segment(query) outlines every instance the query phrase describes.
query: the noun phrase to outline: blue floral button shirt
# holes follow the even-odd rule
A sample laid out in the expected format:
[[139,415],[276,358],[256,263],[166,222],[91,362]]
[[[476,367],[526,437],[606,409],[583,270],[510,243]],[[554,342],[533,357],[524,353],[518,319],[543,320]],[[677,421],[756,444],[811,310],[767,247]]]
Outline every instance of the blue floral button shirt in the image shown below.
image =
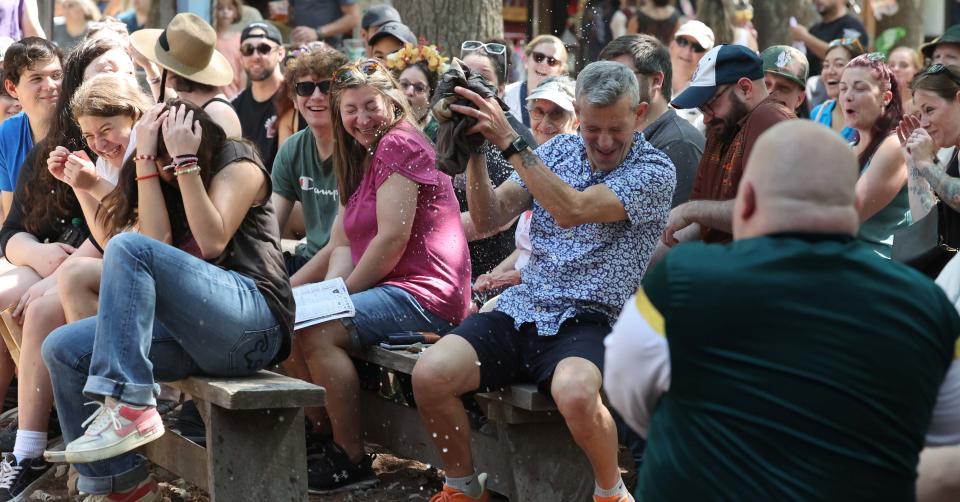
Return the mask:
[[[528,264],[522,271],[522,283],[505,291],[498,301],[496,309],[511,316],[517,329],[524,323],[535,322],[540,336],[554,336],[563,322],[581,313],[598,313],[606,316],[612,325],[622,307],[639,286],[642,275],[665,226],[676,182],[675,168],[668,157],[645,140],[641,133],[635,133],[633,146],[622,164],[610,172],[593,171],[587,158],[584,140],[578,135],[559,135],[538,148],[535,153],[562,180],[580,192],[596,184],[605,184],[624,205],[629,220],[607,223],[589,223],[566,229],[559,226],[551,215],[534,199],[531,227],[532,253]],[[524,182],[515,171],[510,179],[526,189]]]

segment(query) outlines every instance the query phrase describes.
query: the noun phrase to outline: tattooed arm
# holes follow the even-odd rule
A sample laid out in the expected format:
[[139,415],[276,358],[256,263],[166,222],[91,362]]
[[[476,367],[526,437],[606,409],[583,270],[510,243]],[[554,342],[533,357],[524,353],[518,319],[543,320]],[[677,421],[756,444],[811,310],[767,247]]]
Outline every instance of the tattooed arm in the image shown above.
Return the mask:
[[937,202],[937,197],[929,182],[924,176],[924,172],[930,169],[919,167],[916,162],[908,162],[907,165],[908,179],[907,177],[908,191],[908,196],[913,222],[925,217]]
[[942,201],[954,211],[960,212],[960,178],[956,178],[946,174],[944,166],[930,162],[919,162],[918,167],[922,173],[924,178],[939,198]]

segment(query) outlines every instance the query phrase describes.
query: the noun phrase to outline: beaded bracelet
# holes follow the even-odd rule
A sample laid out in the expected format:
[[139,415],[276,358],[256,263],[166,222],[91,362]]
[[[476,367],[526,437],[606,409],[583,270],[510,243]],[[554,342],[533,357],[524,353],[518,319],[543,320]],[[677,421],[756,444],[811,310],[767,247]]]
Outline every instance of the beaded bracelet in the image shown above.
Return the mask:
[[173,163],[178,164],[192,162],[197,162],[199,158],[195,155],[181,155],[173,157]]
[[157,159],[156,155],[142,154],[138,154],[133,157],[134,162],[135,161],[145,160],[150,161],[154,161]]
[[174,175],[178,177],[181,175],[186,174],[192,173],[200,171],[200,167],[195,164],[189,164],[186,166],[193,166],[191,167],[179,167],[174,171]]
[[137,182],[161,176],[159,172],[155,172],[150,174],[139,176],[135,178]]

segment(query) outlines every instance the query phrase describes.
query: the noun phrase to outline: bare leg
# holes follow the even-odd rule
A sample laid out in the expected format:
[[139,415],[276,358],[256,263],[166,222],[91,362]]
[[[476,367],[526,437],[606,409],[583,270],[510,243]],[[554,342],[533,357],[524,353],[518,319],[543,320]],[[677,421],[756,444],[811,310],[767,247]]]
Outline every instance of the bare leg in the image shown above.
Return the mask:
[[46,432],[53,398],[49,374],[41,358],[41,345],[49,333],[66,322],[58,295],[47,295],[35,300],[27,307],[23,328],[23,339],[21,345],[21,357],[19,367],[18,404],[18,420],[20,429],[39,432]]
[[576,443],[585,453],[592,466],[597,483],[604,489],[612,488],[618,482],[620,475],[617,461],[618,446],[615,424],[609,411],[602,403],[600,393],[602,376],[597,366],[588,360],[577,357],[571,357],[562,360],[556,367],[551,385],[551,393]]
[[425,352],[414,368],[412,379],[414,394],[424,426],[432,438],[435,446],[440,454],[447,477],[465,477],[474,473],[470,446],[470,430],[468,418],[459,397],[464,394],[480,387],[480,367],[476,364],[478,357],[472,345],[463,338],[454,334],[444,336],[434,347]]
[[[0,309],[16,304],[29,287],[38,282],[41,278],[33,269],[21,266],[0,275]],[[0,343],[0,400],[5,396],[16,370],[16,366],[9,353],[5,344]]]
[[324,387],[327,393],[327,408],[335,442],[345,451],[351,461],[358,461],[364,454],[360,421],[359,398],[359,377],[346,349],[350,346],[350,335],[339,319],[306,328],[298,334],[310,374],[314,378],[313,382]]
[[96,258],[75,258],[60,267],[58,281],[59,294],[65,317],[67,322],[73,322],[97,314],[100,283],[102,271],[103,260]]
[[[310,382],[314,381],[309,370],[299,338],[294,338],[292,346],[291,355],[284,361],[281,364],[288,376]],[[330,426],[329,421],[323,408],[317,407],[306,407],[305,414],[308,421],[312,426],[321,430],[329,430]]]

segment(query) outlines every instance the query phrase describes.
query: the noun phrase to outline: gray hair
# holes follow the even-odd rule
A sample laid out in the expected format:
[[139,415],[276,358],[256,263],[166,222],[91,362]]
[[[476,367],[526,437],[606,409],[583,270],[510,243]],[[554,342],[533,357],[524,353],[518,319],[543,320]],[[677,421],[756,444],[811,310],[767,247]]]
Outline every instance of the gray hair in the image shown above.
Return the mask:
[[622,63],[611,61],[598,61],[588,65],[579,73],[576,83],[576,100],[583,98],[590,104],[596,106],[609,106],[614,104],[624,95],[629,96],[630,108],[635,110],[639,103],[639,85],[636,77],[631,69]]

